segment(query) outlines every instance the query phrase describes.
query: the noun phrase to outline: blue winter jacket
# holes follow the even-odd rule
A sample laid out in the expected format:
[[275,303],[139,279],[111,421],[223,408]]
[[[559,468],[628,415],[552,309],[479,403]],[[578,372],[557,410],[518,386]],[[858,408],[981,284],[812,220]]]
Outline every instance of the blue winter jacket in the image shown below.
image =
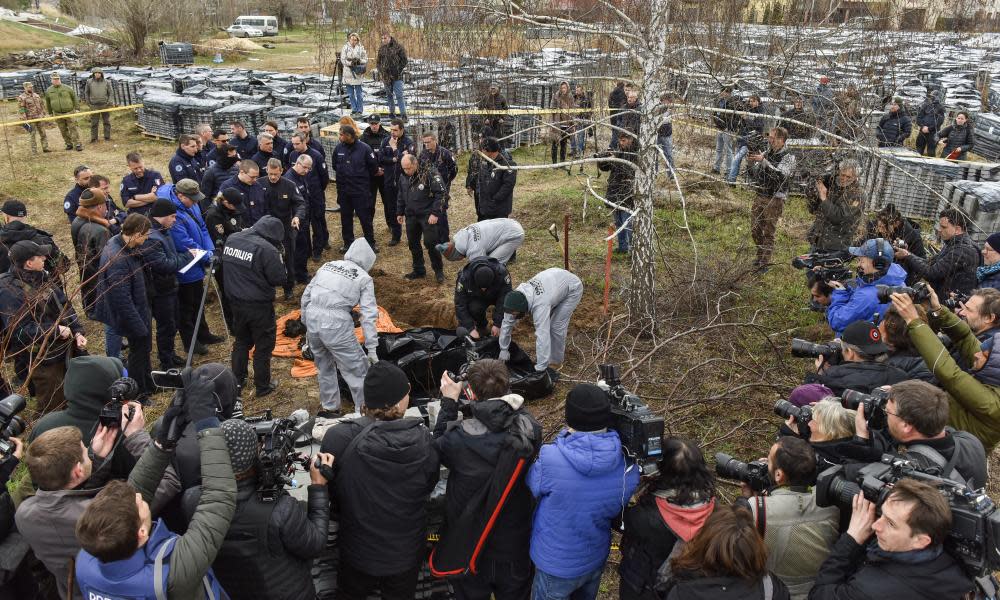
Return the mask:
[[200,209],[197,204],[189,208],[185,207],[174,191],[174,184],[166,184],[157,189],[157,197],[170,199],[175,206],[177,219],[173,227],[169,230],[177,251],[182,254],[193,248],[199,248],[208,252],[200,262],[192,267],[185,273],[178,273],[177,278],[179,284],[192,283],[203,279],[205,274],[204,267],[208,265],[213,254],[214,245],[209,235],[203,218]]
[[100,277],[98,283],[98,301],[94,307],[94,311],[98,320],[108,325],[116,332],[126,337],[143,337],[149,335],[151,318],[146,289],[141,251],[137,249],[126,249],[124,241],[119,234],[108,240],[102,252],[100,263]]
[[904,286],[907,274],[903,267],[894,263],[884,276],[868,284],[857,278],[853,286],[843,290],[834,290],[831,297],[831,303],[827,310],[828,323],[838,337],[846,327],[854,321],[863,320],[871,321],[877,312],[878,316],[877,321],[884,317],[892,302],[878,303],[876,285]]
[[612,521],[621,515],[639,482],[639,468],[625,460],[617,432],[585,433],[563,430],[554,442],[543,446],[538,458],[529,470],[527,484],[538,502],[534,517],[529,554],[538,569],[549,575],[566,578],[578,577],[603,567],[609,555]]
[[376,176],[378,165],[374,152],[365,142],[356,141],[350,145],[342,142],[335,148],[333,155],[333,168],[336,173],[336,183],[338,199],[344,198],[357,207],[370,205],[374,200],[371,196],[371,179]]

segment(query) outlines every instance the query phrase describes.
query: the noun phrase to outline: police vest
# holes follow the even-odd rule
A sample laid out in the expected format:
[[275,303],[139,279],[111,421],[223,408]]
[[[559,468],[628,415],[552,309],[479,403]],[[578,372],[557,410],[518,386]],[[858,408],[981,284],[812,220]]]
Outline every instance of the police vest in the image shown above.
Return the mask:
[[[76,580],[85,600],[166,600],[170,558],[179,537],[171,532],[162,521],[158,520],[147,543],[130,558],[105,564],[84,550],[80,550],[76,559]],[[210,568],[202,580],[203,599],[212,600],[229,599]]]
[[279,540],[269,540],[269,525],[273,511],[281,497],[274,502],[264,502],[259,499],[257,492],[253,491],[245,501],[238,501],[237,507],[224,541],[213,564],[213,568],[224,587],[234,598],[268,598],[272,600],[307,597],[309,592],[300,588],[311,585],[311,561],[297,558],[288,554]]

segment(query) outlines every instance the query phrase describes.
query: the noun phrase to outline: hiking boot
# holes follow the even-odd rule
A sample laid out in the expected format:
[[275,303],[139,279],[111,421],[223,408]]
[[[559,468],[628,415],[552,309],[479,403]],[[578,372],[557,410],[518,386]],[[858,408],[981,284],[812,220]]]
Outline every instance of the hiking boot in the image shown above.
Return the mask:
[[182,367],[186,365],[186,360],[176,355],[173,355],[171,361],[173,367]]
[[81,152],[83,151],[83,147],[80,143],[75,146],[75,150],[79,152]]
[[553,383],[554,384],[558,382],[561,376],[559,372],[555,370],[550,367],[546,367],[546,372]]
[[42,151],[44,153],[50,153],[51,151],[51,149],[47,148],[43,148]]
[[256,387],[256,397],[260,398],[268,395],[274,392],[278,387],[278,380],[272,380],[264,387]]
[[66,150],[73,150],[73,145],[71,144],[66,144],[65,147]]
[[338,409],[322,409],[317,412],[316,417],[326,419],[338,419],[341,415],[341,411]]
[[404,275],[404,279],[411,280],[422,279],[426,277],[426,273],[420,273],[413,271]]
[[208,347],[204,344],[200,342],[197,342],[194,347],[194,354],[199,355],[208,355]]
[[435,278],[438,284],[440,284],[444,283],[445,279],[445,275],[444,275],[443,271],[436,271],[435,274]]
[[378,244],[376,243],[372,243],[370,244],[372,251],[376,254],[380,253],[380,248]]
[[286,303],[293,300],[293,293],[291,289],[285,289],[283,295],[283,299]]
[[209,334],[204,336],[200,341],[206,344],[211,345],[217,344],[222,342],[226,339],[224,337],[214,334]]
[[388,244],[388,246],[392,247],[396,246],[400,244],[400,238],[394,238],[396,237],[392,238]]

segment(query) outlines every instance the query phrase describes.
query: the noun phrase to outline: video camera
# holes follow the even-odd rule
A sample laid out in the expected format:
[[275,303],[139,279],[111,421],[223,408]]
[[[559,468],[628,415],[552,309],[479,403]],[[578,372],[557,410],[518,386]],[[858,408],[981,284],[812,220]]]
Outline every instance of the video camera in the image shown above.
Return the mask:
[[[136,400],[140,394],[138,383],[134,379],[127,377],[121,377],[112,383],[108,390],[111,400],[101,410],[98,416],[98,422],[108,428],[117,428],[121,425],[122,409],[124,404]],[[126,421],[130,421],[134,417],[135,407],[131,406],[127,415]]]
[[923,282],[917,282],[913,287],[903,286],[876,285],[876,292],[879,303],[891,302],[891,294],[905,294],[909,296],[915,304],[919,304],[926,301],[930,298],[930,289],[927,283]]
[[458,383],[462,383],[462,391],[459,398],[460,408],[460,412],[466,417],[471,417],[471,408],[467,394],[468,386],[467,378],[468,376],[468,370],[480,357],[476,345],[476,341],[471,337],[468,329],[460,326],[455,331],[456,337],[462,338],[466,359],[459,369],[457,373],[453,371],[447,371],[449,378]]
[[971,294],[954,293],[954,295],[942,300],[941,299],[941,304],[953,312],[959,309],[961,304],[968,302]]
[[824,282],[837,281],[848,281],[855,276],[848,263],[853,257],[847,252],[843,251],[834,251],[830,252],[814,252],[795,257],[791,263],[794,268],[811,271],[811,281],[820,280]]
[[618,433],[623,449],[641,466],[643,474],[650,474],[656,471],[656,462],[662,454],[662,439],[664,431],[664,418],[652,412],[646,404],[641,401],[639,397],[626,390],[621,382],[618,366],[610,364],[600,364],[599,369],[600,377],[598,385],[605,390],[610,400],[612,417],[611,427]]
[[879,462],[865,465],[852,480],[847,477],[844,464],[832,467],[819,474],[815,488],[817,505],[822,507],[837,506],[842,510],[851,511],[854,496],[860,492],[867,499],[881,506],[898,480],[905,478],[915,479],[933,485],[948,499],[952,514],[952,529],[945,543],[946,549],[975,577],[981,577],[1000,568],[1000,513],[991,499],[982,491],[971,490],[964,484],[941,477],[937,474],[921,470],[917,464],[886,453]]
[[832,364],[838,364],[842,362],[842,347],[838,342],[833,342],[822,344],[818,344],[794,337],[791,342],[791,353],[793,357],[800,358],[817,358],[822,356],[827,363]]
[[813,417],[812,409],[808,406],[804,406],[800,407],[786,400],[778,400],[773,408],[775,414],[786,419],[793,416],[800,437],[806,441],[809,441],[811,431],[809,425]]
[[886,405],[889,398],[889,392],[878,388],[869,395],[855,390],[845,389],[841,395],[841,402],[845,408],[857,410],[859,405],[863,405],[868,430],[883,429],[887,428],[887,420]]
[[737,480],[745,483],[753,490],[757,492],[763,492],[771,487],[767,461],[762,459],[749,462],[742,462],[727,454],[722,452],[715,454],[716,466],[716,471],[719,476],[728,479]]
[[257,467],[258,487],[257,493],[262,502],[273,502],[278,498],[285,485],[290,485],[294,482],[292,478],[296,463],[308,469],[309,457],[296,450],[297,443],[301,438],[309,439],[309,434],[300,428],[309,421],[309,413],[302,409],[294,411],[288,418],[273,419],[271,409],[267,409],[262,416],[245,418],[247,422],[252,424],[260,442]]
[[749,154],[761,154],[767,151],[769,146],[768,138],[755,130],[746,136],[746,143]]
[[25,431],[26,423],[23,418],[18,415],[27,405],[27,401],[22,395],[12,394],[0,400],[0,460],[5,460],[11,456],[16,448],[15,444],[10,441],[10,437],[17,437]]

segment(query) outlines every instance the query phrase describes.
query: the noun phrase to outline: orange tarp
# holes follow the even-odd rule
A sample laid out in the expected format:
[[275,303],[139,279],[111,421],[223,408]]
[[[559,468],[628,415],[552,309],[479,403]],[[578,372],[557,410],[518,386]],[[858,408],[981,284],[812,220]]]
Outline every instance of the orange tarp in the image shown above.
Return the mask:
[[[285,324],[288,320],[300,318],[300,310],[296,309],[279,318],[276,323],[277,329],[275,348],[271,355],[279,357],[294,358],[291,373],[292,377],[309,377],[317,375],[317,371],[313,362],[303,358],[299,345],[300,338],[291,338],[284,335]],[[378,305],[378,317],[376,323],[376,330],[381,333],[399,333],[403,331],[395,325],[387,311],[382,307]],[[359,327],[355,329],[355,335],[361,344],[364,340],[363,330]]]

